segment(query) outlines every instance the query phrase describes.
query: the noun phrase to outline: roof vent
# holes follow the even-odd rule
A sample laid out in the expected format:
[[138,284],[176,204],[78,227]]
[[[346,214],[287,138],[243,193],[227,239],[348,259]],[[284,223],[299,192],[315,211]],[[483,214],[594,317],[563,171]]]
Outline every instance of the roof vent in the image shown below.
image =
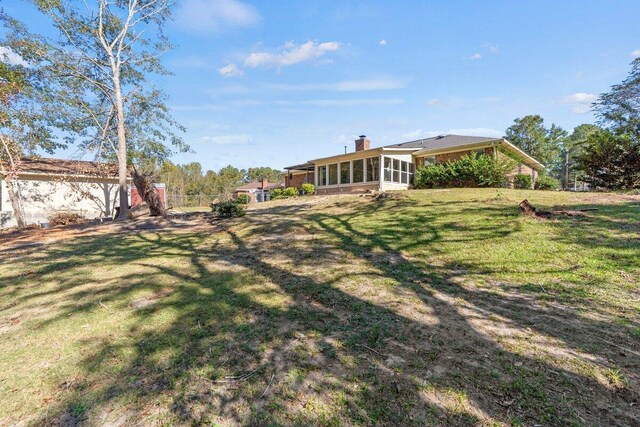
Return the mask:
[[442,134],[440,135],[439,135],[435,138],[437,139],[441,139],[445,137],[447,135]]
[[359,138],[366,138],[366,135],[360,135]]

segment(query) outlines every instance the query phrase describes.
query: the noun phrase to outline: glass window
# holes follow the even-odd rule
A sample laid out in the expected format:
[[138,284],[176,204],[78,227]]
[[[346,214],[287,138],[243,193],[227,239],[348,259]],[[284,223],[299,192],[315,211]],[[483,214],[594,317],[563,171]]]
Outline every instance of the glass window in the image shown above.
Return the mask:
[[393,159],[393,169],[397,171],[401,170],[400,169],[400,160],[398,159]]
[[402,172],[401,175],[401,183],[406,184],[408,183],[408,173],[406,172]]
[[424,162],[425,166],[433,165],[436,164],[436,157],[434,156],[424,157]]
[[318,186],[322,186],[326,185],[327,179],[327,166],[321,166],[319,167],[318,168]]
[[401,164],[401,171],[403,172],[407,172],[408,170],[408,162],[404,161],[402,161]]
[[349,184],[350,182],[350,162],[343,162],[341,163],[340,164],[340,183],[343,184]]
[[328,185],[337,185],[338,181],[338,165],[336,164],[330,164],[328,167]]
[[392,173],[391,171],[391,167],[392,159],[388,157],[384,157],[384,180],[390,182],[391,180]]
[[364,178],[364,161],[365,160],[362,159],[358,160],[354,160],[353,163],[353,182],[356,183],[363,182]]
[[379,157],[372,157],[366,159],[367,177],[366,182],[376,181],[380,180],[379,179]]

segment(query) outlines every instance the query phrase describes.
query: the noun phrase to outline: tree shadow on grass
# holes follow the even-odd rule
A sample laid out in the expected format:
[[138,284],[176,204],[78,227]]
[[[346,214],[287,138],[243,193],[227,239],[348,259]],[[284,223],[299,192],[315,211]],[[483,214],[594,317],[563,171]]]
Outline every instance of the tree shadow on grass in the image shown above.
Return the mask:
[[[64,268],[90,268],[104,263],[115,266],[132,263],[132,270],[119,275],[113,287],[83,290],[89,277],[64,274],[57,287],[37,298],[71,294],[54,315],[33,324],[44,329],[63,319],[98,310],[130,310],[137,300],[144,302],[131,313],[135,320],[118,339],[105,338],[82,360],[83,377],[71,385],[40,422],[68,425],[112,422],[150,424],[156,422],[199,424],[218,422],[246,425],[470,425],[494,422],[554,425],[580,424],[629,425],[638,422],[636,385],[616,390],[605,386],[582,365],[618,366],[631,378],[639,360],[632,354],[621,356],[600,348],[584,354],[595,334],[602,334],[622,346],[619,328],[607,322],[581,317],[555,305],[541,306],[521,294],[497,296],[485,289],[462,286],[466,274],[482,270],[476,264],[434,265],[411,256],[412,249],[436,244],[452,223],[463,239],[497,239],[518,231],[518,226],[458,224],[443,212],[391,216],[373,228],[360,220],[406,202],[390,201],[362,205],[343,213],[321,213],[303,208],[277,209],[248,217],[209,239],[193,234],[142,233],[100,242],[78,240],[49,253],[46,265],[34,266],[34,276],[49,279],[60,276],[58,265],[85,252],[84,261]],[[559,364],[556,358],[516,347],[531,339],[544,339],[581,365]],[[498,207],[484,215],[498,219],[506,213]],[[16,304],[29,305],[35,297],[27,295]],[[22,282],[19,277],[12,277],[12,287]],[[576,334],[575,325],[588,334]]]

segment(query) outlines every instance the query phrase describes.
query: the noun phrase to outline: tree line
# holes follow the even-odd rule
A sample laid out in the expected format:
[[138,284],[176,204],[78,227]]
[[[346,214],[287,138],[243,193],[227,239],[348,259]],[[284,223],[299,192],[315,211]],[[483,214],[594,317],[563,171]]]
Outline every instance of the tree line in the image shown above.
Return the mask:
[[266,179],[270,183],[281,183],[284,178],[279,170],[268,167],[259,167],[246,169],[239,169],[230,165],[224,167],[217,171],[209,170],[204,171],[200,163],[193,162],[182,165],[175,164],[167,159],[156,171],[160,181],[166,184],[167,190],[170,194],[176,195],[195,196],[200,195],[215,196],[222,200],[230,198],[234,190],[245,183]]
[[545,173],[560,180],[563,188],[569,189],[578,182],[588,183],[593,189],[624,190],[640,188],[640,57],[632,61],[630,75],[621,83],[613,86],[609,92],[602,94],[592,106],[598,120],[596,124],[583,124],[574,128],[570,133],[555,124],[545,127],[543,118],[537,114],[515,119],[514,124],[505,131],[505,138],[542,163],[546,166]]

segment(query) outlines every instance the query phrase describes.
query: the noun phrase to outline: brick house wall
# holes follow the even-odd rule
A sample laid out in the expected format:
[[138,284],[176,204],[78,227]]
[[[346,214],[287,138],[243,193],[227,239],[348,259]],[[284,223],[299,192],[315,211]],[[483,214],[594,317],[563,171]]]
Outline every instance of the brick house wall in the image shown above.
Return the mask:
[[285,177],[285,187],[292,187],[299,188],[302,184],[307,183],[314,183],[315,179],[314,172],[310,172],[306,173],[299,173],[290,175]]
[[316,192],[318,195],[339,194],[361,193],[369,191],[375,191],[379,190],[380,185],[377,181],[373,183],[364,183],[357,185],[342,186],[330,187],[331,188],[321,187],[317,188]]

